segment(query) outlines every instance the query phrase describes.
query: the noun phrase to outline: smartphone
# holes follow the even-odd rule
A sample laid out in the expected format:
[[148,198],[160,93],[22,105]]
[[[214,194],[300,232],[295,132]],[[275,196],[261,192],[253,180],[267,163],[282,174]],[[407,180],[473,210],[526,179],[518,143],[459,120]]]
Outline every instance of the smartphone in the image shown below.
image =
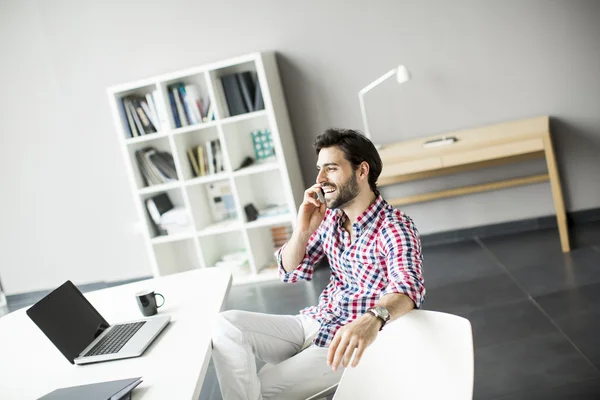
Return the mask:
[[317,198],[321,203],[325,203],[324,192],[322,188],[321,187],[317,193]]

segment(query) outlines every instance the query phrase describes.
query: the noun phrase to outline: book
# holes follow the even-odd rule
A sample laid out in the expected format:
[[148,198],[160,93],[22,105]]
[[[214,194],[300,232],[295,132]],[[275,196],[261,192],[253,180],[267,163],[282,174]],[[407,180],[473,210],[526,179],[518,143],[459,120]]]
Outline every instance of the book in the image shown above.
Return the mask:
[[145,97],[146,98],[146,102],[142,104],[147,104],[147,109],[148,110],[144,109],[148,115],[157,132],[161,130],[161,126],[159,120],[157,111],[154,102],[152,93],[147,93]]
[[134,105],[130,99],[126,100],[126,105],[129,109],[131,114],[137,131],[139,136],[144,135],[145,133],[143,126],[140,120]]
[[171,92],[175,101],[176,108],[176,112],[179,117],[179,120],[182,127],[189,126],[189,123],[187,119],[183,104],[180,96],[180,92],[178,88],[176,87],[172,87]]
[[221,83],[222,81],[230,117],[231,116],[239,115],[248,112],[244,103],[236,74],[233,74],[221,77]]
[[206,116],[203,119],[204,122],[210,121],[215,119],[214,107],[212,103],[211,104],[209,100],[209,105],[206,112]]
[[154,110],[158,118],[159,129],[168,129],[168,116],[161,93],[157,89],[152,92],[152,99]]
[[200,123],[203,121],[202,110],[202,102],[199,89],[197,85],[187,84],[185,87],[185,101],[190,111],[189,112],[194,124]]
[[252,77],[251,72],[247,71],[240,73],[236,74],[238,82],[247,111],[250,112],[254,111],[254,102],[255,90],[254,83]]
[[148,134],[157,132],[157,131],[151,122],[146,113],[143,105],[144,101],[137,99],[132,99],[135,109],[138,115],[143,128],[144,134]]
[[206,144],[206,148],[205,146],[207,162],[208,169],[207,169],[209,174],[214,174],[216,171],[214,167],[214,157],[212,147],[212,141],[207,141]]
[[255,87],[256,87],[255,93],[254,104],[254,110],[256,111],[265,109],[264,108],[264,101],[262,95],[262,93],[259,81],[257,79]]
[[134,136],[129,122],[125,105],[123,99],[121,99],[119,103],[120,103],[120,107],[119,108],[121,120],[125,129],[124,130],[127,138],[131,138]]
[[210,110],[212,109],[212,105],[209,96],[207,96],[202,100],[202,104],[201,113],[204,121],[205,120],[209,120],[210,114]]
[[171,111],[175,125],[176,129],[182,127],[181,121],[178,114],[174,94],[172,90],[168,90],[169,102],[171,107]]
[[77,399],[96,400],[122,400],[127,399],[133,389],[139,385],[142,381],[140,377],[126,379],[94,383],[57,389],[38,399],[39,400],[73,400]]
[[194,153],[195,153],[193,148],[189,148],[187,151],[188,158],[192,167],[193,172],[195,177],[201,176],[201,174],[198,162]]
[[187,95],[185,86],[181,83],[178,86],[179,94],[183,108],[184,113],[189,125],[192,125],[197,123],[194,118],[188,101],[186,101]]
[[215,169],[216,173],[224,171],[224,166],[223,155],[221,147],[220,140],[219,141],[218,139],[211,142],[213,145],[213,152]]
[[157,151],[150,156],[150,160],[155,167],[159,170],[161,174],[167,177],[167,179],[173,180],[177,180],[177,173],[173,158],[170,153]]
[[174,161],[172,156],[169,152],[158,151],[153,147],[146,147],[135,152],[136,161],[144,182],[145,186],[149,186],[176,181],[178,178]]
[[197,148],[197,156],[198,164],[200,172],[200,176],[205,176],[208,172],[207,158],[205,152],[204,148],[202,145],[198,145]]

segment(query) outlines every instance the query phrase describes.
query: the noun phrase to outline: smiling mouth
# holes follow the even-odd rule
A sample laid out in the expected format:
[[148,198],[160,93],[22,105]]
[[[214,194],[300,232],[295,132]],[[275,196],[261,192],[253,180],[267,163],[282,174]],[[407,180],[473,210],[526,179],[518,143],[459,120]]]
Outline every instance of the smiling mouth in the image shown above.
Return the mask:
[[325,195],[326,196],[331,194],[335,192],[337,190],[333,187],[324,187],[322,188]]

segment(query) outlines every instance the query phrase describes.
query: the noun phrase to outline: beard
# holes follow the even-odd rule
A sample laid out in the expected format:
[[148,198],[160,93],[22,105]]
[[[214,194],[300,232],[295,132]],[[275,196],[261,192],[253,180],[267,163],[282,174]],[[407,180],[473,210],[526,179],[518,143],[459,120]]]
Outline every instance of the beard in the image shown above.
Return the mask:
[[359,188],[358,184],[356,180],[356,173],[357,172],[353,171],[352,176],[345,182],[341,185],[336,187],[337,196],[329,202],[327,202],[327,208],[332,209],[348,207],[352,203],[359,193]]

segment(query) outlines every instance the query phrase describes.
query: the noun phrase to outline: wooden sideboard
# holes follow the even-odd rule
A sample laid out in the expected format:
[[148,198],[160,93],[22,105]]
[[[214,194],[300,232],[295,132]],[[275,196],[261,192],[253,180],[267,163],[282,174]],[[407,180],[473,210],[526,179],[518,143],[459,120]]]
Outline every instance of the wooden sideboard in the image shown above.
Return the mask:
[[[456,188],[447,190],[391,199],[387,201],[394,206],[411,204],[528,184],[550,181],[562,249],[565,253],[570,251],[570,247],[563,195],[550,133],[548,116],[532,118],[446,133],[430,137],[391,144],[380,148],[379,152],[383,162],[383,170],[378,182],[379,186],[389,185],[412,181],[534,159],[545,158],[548,173]],[[423,147],[426,141],[438,139],[443,137],[453,137],[458,140],[451,144],[433,147]]]

